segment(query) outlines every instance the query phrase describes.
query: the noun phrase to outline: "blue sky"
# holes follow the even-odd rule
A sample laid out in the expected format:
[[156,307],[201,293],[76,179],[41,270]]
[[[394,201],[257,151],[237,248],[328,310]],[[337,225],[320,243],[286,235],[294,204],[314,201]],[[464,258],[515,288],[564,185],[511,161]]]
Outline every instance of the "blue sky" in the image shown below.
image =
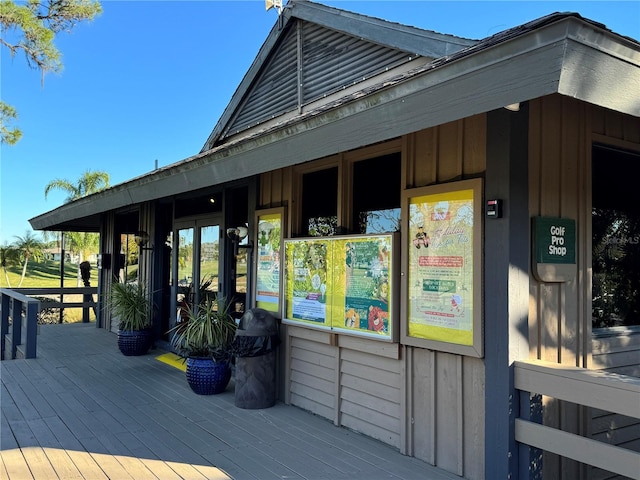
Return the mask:
[[[156,164],[165,166],[198,153],[255,57],[277,18],[276,10],[265,11],[263,0],[210,1],[102,1],[103,13],[94,22],[80,25],[71,33],[59,35],[56,44],[63,54],[64,70],[59,74],[46,74],[43,84],[40,72],[29,69],[21,55],[11,58],[5,47],[1,47],[0,96],[17,109],[24,136],[16,146],[2,146],[0,153],[0,244],[9,243],[31,230],[28,219],[58,207],[66,199],[63,193],[51,192],[45,201],[44,194],[45,185],[56,177],[76,181],[86,169],[109,172],[113,185],[153,170]],[[572,11],[604,24],[614,32],[640,39],[640,1],[494,1],[371,1],[325,0],[324,4],[438,32],[479,39],[556,11]]]

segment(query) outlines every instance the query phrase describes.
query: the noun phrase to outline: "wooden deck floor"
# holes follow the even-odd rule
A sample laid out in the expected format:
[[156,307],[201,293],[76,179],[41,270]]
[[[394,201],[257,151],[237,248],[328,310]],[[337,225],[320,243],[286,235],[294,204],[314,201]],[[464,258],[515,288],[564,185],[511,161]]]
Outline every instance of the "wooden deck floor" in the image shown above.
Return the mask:
[[115,335],[89,324],[43,326],[38,339],[38,358],[29,360],[7,360],[0,363],[1,392],[0,401],[1,413],[0,478],[9,480],[50,479],[201,479],[429,479],[438,480],[459,478],[399,452],[375,440],[334,425],[328,421],[295,407],[278,403],[269,409],[249,410],[234,407],[233,382],[224,393],[212,396],[199,396],[191,392],[182,371],[155,359],[164,352],[155,350],[142,357],[125,357],[118,350]]

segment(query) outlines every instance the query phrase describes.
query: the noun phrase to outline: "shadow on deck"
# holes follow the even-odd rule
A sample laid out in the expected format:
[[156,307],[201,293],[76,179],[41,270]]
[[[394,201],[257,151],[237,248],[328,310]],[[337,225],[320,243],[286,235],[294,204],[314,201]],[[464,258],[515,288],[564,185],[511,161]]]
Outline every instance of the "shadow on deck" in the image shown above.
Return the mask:
[[278,403],[269,409],[247,410],[234,407],[233,380],[225,393],[212,396],[198,396],[189,389],[183,372],[156,359],[163,351],[155,350],[142,357],[125,357],[118,350],[115,335],[90,324],[43,325],[38,340],[38,358],[26,360],[7,360],[0,363],[1,393],[1,425],[0,478],[12,480],[65,478],[96,479],[283,479],[460,479],[419,460],[402,455],[395,449],[370,438],[336,426],[324,419],[295,407]]

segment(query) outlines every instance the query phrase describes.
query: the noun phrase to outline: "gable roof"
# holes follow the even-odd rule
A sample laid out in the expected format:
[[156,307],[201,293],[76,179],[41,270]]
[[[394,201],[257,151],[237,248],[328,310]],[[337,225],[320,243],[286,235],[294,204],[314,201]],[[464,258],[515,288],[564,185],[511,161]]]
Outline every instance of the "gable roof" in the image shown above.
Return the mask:
[[424,63],[452,54],[477,42],[472,40],[442,34],[345,11],[304,0],[291,0],[285,7],[225,110],[201,150],[206,152],[226,139],[288,112],[302,113],[310,103],[336,92],[356,87],[361,83],[414,61],[422,56]]
[[[555,13],[460,48],[455,38],[427,32],[429,50],[419,50],[412,60],[305,104],[294,110],[235,131],[228,128],[243,110],[245,95],[266,78],[260,74],[274,65],[269,62],[286,36],[287,17],[278,21],[201,152],[191,157],[62,206],[31,219],[31,226],[37,230],[98,231],[102,213],[225,183],[397,137],[405,134],[546,95],[561,94],[640,118],[640,42],[612,33],[602,25],[571,13]],[[338,20],[331,9],[307,2],[295,2],[291,10],[308,16],[288,21],[326,22],[325,14],[348,33],[380,45],[385,30],[397,32],[398,40],[389,39],[382,46],[389,50],[413,51],[410,41],[420,43],[411,28],[340,11]],[[439,55],[435,48],[443,48],[442,56],[435,58],[429,55]],[[329,28],[318,22],[319,28]]]

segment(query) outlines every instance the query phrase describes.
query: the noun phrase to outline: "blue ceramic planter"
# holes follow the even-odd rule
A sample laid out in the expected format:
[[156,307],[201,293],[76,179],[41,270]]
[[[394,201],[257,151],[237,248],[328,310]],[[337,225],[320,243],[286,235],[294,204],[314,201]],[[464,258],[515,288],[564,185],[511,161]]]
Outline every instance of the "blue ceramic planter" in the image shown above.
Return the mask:
[[118,330],[118,346],[121,352],[126,356],[137,356],[146,354],[151,346],[152,342],[152,335],[150,330]]
[[221,393],[226,390],[231,377],[231,369],[228,362],[217,362],[210,358],[196,357],[188,357],[186,364],[186,375],[188,383],[191,388],[196,394],[203,395],[209,395]]

